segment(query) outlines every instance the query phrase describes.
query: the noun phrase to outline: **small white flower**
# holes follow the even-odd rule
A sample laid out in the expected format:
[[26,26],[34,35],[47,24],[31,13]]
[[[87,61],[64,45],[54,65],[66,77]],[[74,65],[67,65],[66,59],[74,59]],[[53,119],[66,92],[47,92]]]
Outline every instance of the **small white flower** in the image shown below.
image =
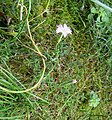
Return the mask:
[[56,33],[60,33],[60,31],[65,38],[68,34],[72,34],[72,29],[71,31],[70,27],[68,27],[65,23],[63,27],[60,23],[60,25],[57,25]]
[[76,84],[77,82],[77,80],[73,80],[73,83]]

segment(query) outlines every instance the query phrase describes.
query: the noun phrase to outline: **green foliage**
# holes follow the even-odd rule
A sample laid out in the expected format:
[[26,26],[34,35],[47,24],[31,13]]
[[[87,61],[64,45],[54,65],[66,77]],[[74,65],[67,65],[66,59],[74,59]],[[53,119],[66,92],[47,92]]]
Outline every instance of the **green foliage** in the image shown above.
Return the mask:
[[[73,120],[86,120],[90,119],[93,120],[102,119],[102,120],[106,118],[111,119],[111,87],[112,73],[111,75],[112,67],[112,36],[111,32],[112,28],[112,13],[97,5],[90,1],[86,0],[19,0],[12,1],[6,0],[2,0],[0,3],[0,12],[4,13],[6,18],[11,18],[10,25],[7,24],[4,17],[0,17],[0,23],[5,23],[0,25],[0,102],[0,119],[9,119],[16,120],[14,119],[43,120],[56,120],[60,119],[64,120],[68,119]],[[10,93],[10,90],[21,91],[30,88],[36,84],[39,80],[42,74],[43,68],[42,57],[36,52],[35,46],[37,46],[41,53],[46,56],[45,62],[46,64],[46,70],[41,84],[39,88],[33,89],[26,93]],[[56,25],[64,24],[66,23],[72,30],[72,35],[67,36],[66,38],[62,38],[58,46],[56,45],[60,38],[61,34],[56,34]],[[20,4],[22,1],[24,6],[22,14],[23,16],[22,20],[20,20]],[[109,0],[103,1],[101,1],[110,4]],[[32,45],[31,34],[34,43],[36,43]],[[73,84],[73,80],[77,80],[77,83]],[[9,89],[7,91],[1,88],[1,87]],[[32,4],[30,12],[30,2]],[[29,27],[31,35],[30,36],[28,28]],[[98,94],[95,92],[92,91],[98,91]],[[29,21],[29,26],[27,21],[27,20]]]
[[112,28],[112,22],[111,24],[112,19],[111,15],[112,17],[112,13],[107,10],[104,9],[100,7],[95,7],[97,8],[93,7],[91,9],[91,14],[88,15],[88,19],[91,21],[93,21],[94,19],[96,27],[98,27],[100,29],[104,28],[104,31],[102,31],[102,34],[105,34],[105,31],[106,33],[111,32]]
[[91,29],[92,27],[91,32],[92,30],[93,37],[96,41],[95,45],[99,48],[98,53],[99,51],[101,56],[105,56],[106,58],[106,55],[110,57],[110,55],[112,51],[111,45],[112,45],[111,41],[112,39],[112,21],[111,23],[112,19],[112,12],[109,11],[97,5],[96,6],[92,6],[91,8],[91,12],[88,16],[88,19],[91,25]]
[[97,94],[93,91],[91,91],[90,95],[89,106],[94,107],[94,108],[97,107],[100,102],[100,99]]

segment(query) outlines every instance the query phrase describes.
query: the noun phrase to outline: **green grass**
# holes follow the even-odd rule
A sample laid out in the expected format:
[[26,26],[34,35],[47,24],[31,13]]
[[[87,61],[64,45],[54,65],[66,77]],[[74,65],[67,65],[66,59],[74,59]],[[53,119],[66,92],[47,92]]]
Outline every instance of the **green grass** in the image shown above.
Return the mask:
[[[0,84],[0,119],[2,120],[6,119],[17,120],[112,120],[111,108],[112,110],[112,98],[111,94],[112,80],[112,28],[112,13],[109,9],[105,9],[105,5],[112,9],[112,3],[108,0],[103,0],[100,2],[104,3],[102,7],[92,1],[84,0],[83,2],[78,0],[62,0],[64,1],[56,0],[15,0],[14,2],[7,0],[0,0],[0,12],[5,14],[5,18],[0,13]],[[56,26],[60,24],[66,24],[72,29],[72,35],[69,34],[66,38],[62,37],[61,41],[59,42],[58,46],[56,46],[62,34],[56,34]],[[20,4],[24,4],[23,11],[20,10]],[[76,84],[73,83],[73,80],[77,80]],[[22,17],[20,21],[20,11],[22,15]]]

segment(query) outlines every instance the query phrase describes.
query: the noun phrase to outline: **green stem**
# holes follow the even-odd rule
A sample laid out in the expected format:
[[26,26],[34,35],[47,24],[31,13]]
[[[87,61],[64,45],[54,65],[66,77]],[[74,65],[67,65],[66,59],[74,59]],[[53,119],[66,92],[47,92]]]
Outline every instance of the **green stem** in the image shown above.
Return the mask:
[[112,8],[111,8],[108,6],[104,4],[98,0],[90,0],[95,3],[108,10],[111,12],[112,12]]
[[63,34],[62,34],[59,39],[57,45],[56,43],[56,48],[62,39],[63,35]]

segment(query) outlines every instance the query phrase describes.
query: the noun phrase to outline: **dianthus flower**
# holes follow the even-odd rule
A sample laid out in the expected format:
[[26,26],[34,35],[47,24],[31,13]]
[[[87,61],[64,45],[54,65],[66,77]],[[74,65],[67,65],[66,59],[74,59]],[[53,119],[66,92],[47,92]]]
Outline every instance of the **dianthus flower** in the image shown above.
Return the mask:
[[61,34],[65,37],[64,38],[69,34],[72,34],[72,29],[71,31],[70,27],[68,27],[65,23],[63,27],[60,23],[60,25],[57,25],[56,33],[63,33]]

